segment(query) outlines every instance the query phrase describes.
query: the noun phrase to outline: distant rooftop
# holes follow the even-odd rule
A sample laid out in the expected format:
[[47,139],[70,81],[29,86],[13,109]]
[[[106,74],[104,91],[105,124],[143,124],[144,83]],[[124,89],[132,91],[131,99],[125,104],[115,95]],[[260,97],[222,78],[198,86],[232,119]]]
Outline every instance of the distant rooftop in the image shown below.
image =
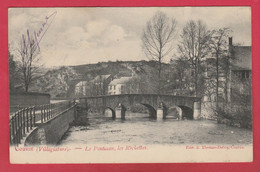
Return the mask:
[[75,85],[78,86],[87,85],[88,81],[80,81]]
[[232,70],[252,70],[252,55],[251,46],[233,46],[233,51],[235,59],[234,58],[233,63]]
[[96,76],[93,80],[96,80],[94,81],[99,80],[103,80],[107,79],[110,75],[111,74],[107,75],[100,75]]
[[108,75],[99,75],[97,76],[92,80],[89,82],[96,83],[103,82],[108,79],[111,75],[110,74]]
[[109,85],[125,84],[126,83],[132,79],[132,77],[120,77],[122,78],[115,79],[110,82]]

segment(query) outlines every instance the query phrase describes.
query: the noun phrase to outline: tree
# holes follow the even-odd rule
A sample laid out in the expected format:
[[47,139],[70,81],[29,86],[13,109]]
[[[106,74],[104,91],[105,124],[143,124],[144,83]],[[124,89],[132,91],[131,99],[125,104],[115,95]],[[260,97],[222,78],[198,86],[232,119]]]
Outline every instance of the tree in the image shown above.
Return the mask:
[[146,94],[152,94],[155,92],[156,92],[157,87],[156,78],[156,72],[157,71],[153,70],[153,67],[144,65],[145,66],[142,66],[141,72],[138,73],[138,75],[134,76],[131,80],[126,83],[126,92],[129,93]]
[[167,85],[168,85],[166,93],[174,94],[179,95],[190,95],[191,91],[189,88],[190,88],[190,79],[191,81],[190,74],[190,66],[189,62],[185,59],[181,58],[177,58],[177,59],[172,58],[170,61],[169,67],[167,68],[168,70],[168,76],[164,78],[167,78]]
[[161,79],[162,65],[162,61],[173,49],[173,44],[172,44],[175,37],[176,24],[176,20],[175,19],[171,19],[167,17],[165,13],[158,11],[153,17],[152,19],[147,22],[146,27],[143,31],[142,40],[143,46],[142,46],[145,53],[147,57],[149,57],[153,60],[157,61],[158,63],[158,92],[160,95],[161,89]]
[[[220,66],[224,67],[224,71],[227,70],[227,71],[229,70],[225,69],[227,66],[220,65],[220,58],[223,58],[221,59],[228,57],[228,44],[227,42],[230,31],[230,29],[228,28],[222,28],[217,30],[213,30],[211,35],[210,46],[212,55],[216,58],[216,97],[216,109],[218,109],[219,105],[219,90],[220,82],[219,84],[220,72]],[[226,60],[221,60],[224,61],[224,65],[228,63],[228,61]],[[227,80],[227,76],[226,79]],[[227,83],[227,81],[225,82]]]
[[179,58],[179,59],[176,60],[175,67],[177,76],[178,84],[179,82],[179,87],[183,92],[183,90],[185,86],[183,85],[187,84],[187,70],[189,69],[190,65],[189,65],[187,60]]
[[201,79],[199,75],[201,72],[201,60],[209,53],[209,49],[210,31],[208,31],[206,25],[202,23],[203,22],[199,20],[196,22],[192,20],[191,19],[184,27],[181,36],[181,40],[178,46],[178,47],[181,57],[186,59],[190,62],[195,76],[193,80],[193,82],[195,86],[195,96],[198,96],[198,84]]
[[10,53],[9,48],[8,51],[8,55],[9,71],[9,89],[11,93],[12,91],[13,93],[14,89],[16,83],[17,77],[17,65],[13,58],[13,54]]
[[32,39],[34,37],[30,35],[29,30],[27,30],[27,35],[22,35],[22,38],[19,44],[18,51],[18,55],[20,64],[19,67],[19,72],[20,70],[23,76],[22,79],[24,83],[24,86],[25,92],[28,92],[30,86],[34,77],[37,72],[38,67],[37,66],[39,51],[39,46],[36,42],[36,41]]

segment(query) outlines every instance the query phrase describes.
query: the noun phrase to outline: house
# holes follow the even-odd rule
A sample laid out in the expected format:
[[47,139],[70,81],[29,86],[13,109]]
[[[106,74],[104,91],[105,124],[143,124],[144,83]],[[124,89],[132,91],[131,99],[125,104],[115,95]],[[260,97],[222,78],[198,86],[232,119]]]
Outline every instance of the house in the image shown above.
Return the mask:
[[238,96],[249,101],[251,101],[252,83],[252,53],[251,46],[234,46],[232,43],[232,38],[229,38],[229,42],[230,62],[230,69],[228,87],[227,94],[228,92],[228,100],[229,102],[233,102],[240,101],[238,97]]
[[107,91],[108,85],[113,79],[114,78],[113,75],[107,74],[109,75],[99,75],[97,76],[92,80],[89,82],[93,84],[94,92],[95,90],[95,95],[106,95],[108,91],[108,89]]
[[[252,61],[251,46],[237,46],[233,45],[231,36],[229,39],[229,43],[227,48],[228,52],[227,56],[219,57],[219,69],[218,78],[219,84],[218,93],[219,101],[223,103],[225,99],[227,102],[231,102],[237,99],[235,95],[239,96],[246,95],[250,97],[251,91],[251,81],[252,65]],[[205,82],[206,88],[203,99],[204,102],[210,101],[215,102],[216,100],[216,59],[213,57],[208,57],[206,60],[206,73],[205,78],[206,78]]]
[[88,82],[86,81],[79,81],[75,86],[75,96],[83,96],[87,95],[87,86]]
[[107,90],[108,84],[112,81],[113,77],[113,75],[98,75],[93,79],[89,81],[80,81],[76,84],[75,89],[75,95],[78,96],[92,96],[105,95],[107,94]]
[[117,78],[111,81],[108,85],[108,93],[109,95],[122,94],[126,94],[128,93],[127,84],[132,78],[133,77],[120,77],[122,78]]

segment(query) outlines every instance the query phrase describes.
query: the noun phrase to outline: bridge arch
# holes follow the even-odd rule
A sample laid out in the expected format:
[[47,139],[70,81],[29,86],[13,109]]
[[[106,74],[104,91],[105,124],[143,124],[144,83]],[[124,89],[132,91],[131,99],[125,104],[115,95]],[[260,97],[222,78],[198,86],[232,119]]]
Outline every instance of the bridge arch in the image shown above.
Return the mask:
[[181,105],[178,105],[179,109],[180,107],[182,111],[182,119],[188,119],[193,120],[194,119],[193,114],[193,109],[189,107]]
[[144,106],[148,109],[149,113],[149,116],[152,118],[157,118],[157,112],[154,107],[148,104],[143,103],[139,103]]
[[148,109],[149,113],[149,117],[154,118],[156,118],[156,113],[157,115],[156,109],[152,106],[148,104],[142,103],[138,103],[134,105],[128,105],[127,108],[124,104],[120,103],[119,103],[117,107],[114,109],[116,109],[115,114],[116,112],[116,118],[120,118],[121,116],[121,119],[125,119],[126,112],[128,109],[131,113],[132,111],[131,112],[132,107],[140,106],[139,107],[139,111],[141,106],[141,109]]
[[105,113],[105,112],[108,108],[112,113],[112,119],[115,119],[116,117],[116,113],[114,109],[110,107],[104,107],[103,112],[104,115]]
[[168,108],[167,112],[167,116],[166,117],[168,116],[171,117],[181,120],[182,118],[182,109],[178,106],[172,106]]

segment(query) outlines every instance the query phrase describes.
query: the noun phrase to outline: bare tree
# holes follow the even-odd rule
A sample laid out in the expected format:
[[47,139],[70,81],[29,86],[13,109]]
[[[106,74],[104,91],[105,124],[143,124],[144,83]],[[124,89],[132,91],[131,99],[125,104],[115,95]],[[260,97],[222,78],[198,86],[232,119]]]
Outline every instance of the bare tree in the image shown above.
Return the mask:
[[185,86],[184,85],[187,81],[187,69],[189,69],[189,65],[187,61],[184,59],[179,58],[179,59],[176,60],[175,62],[176,62],[175,66],[177,77],[177,79],[179,83],[179,87],[181,90],[182,92]]
[[22,39],[20,41],[18,49],[18,54],[20,65],[19,64],[19,69],[23,76],[22,79],[24,83],[24,86],[25,92],[28,92],[30,86],[34,77],[37,72],[38,66],[37,68],[37,63],[39,59],[38,57],[39,53],[39,46],[33,38],[34,37],[30,35],[29,30],[27,30],[27,35],[22,35]]
[[9,91],[12,92],[13,92],[18,79],[19,79],[17,75],[18,74],[17,71],[17,64],[14,60],[14,55],[10,52],[9,47],[8,45],[8,58],[9,66],[8,64],[9,68]]
[[160,95],[161,87],[161,79],[162,65],[162,61],[173,49],[173,44],[172,44],[175,37],[176,24],[176,20],[174,18],[170,19],[165,13],[158,11],[153,17],[152,19],[148,21],[146,27],[143,31],[142,40],[143,45],[143,49],[147,57],[149,57],[153,60],[157,61],[158,63],[158,80],[159,84],[158,88],[158,92]]
[[140,73],[136,76],[131,79],[131,80],[127,82],[126,87],[126,91],[129,93],[151,94],[157,91],[155,90],[159,89],[157,88],[156,77],[156,71],[151,68],[150,68],[146,66],[146,67],[143,68],[144,72]]
[[208,101],[212,102],[210,101],[215,101],[211,99],[213,98],[214,99],[212,96],[215,96],[216,94],[216,88],[215,90],[216,86],[216,80],[214,79],[208,78],[206,81],[205,85],[206,87],[204,95],[205,94],[206,97],[207,95]]
[[[220,67],[224,68],[227,66],[220,65],[220,58],[223,58],[221,59],[228,57],[228,44],[227,42],[230,31],[230,29],[228,28],[222,28],[217,30],[213,30],[212,32],[210,44],[211,52],[214,58],[215,56],[216,60],[216,77],[215,75],[216,81],[216,109],[218,109],[219,105],[219,91],[220,85],[219,81],[221,73],[223,74],[223,72],[227,69],[222,70],[222,72],[220,71]],[[228,62],[227,60],[223,60],[221,61]]]
[[184,27],[181,36],[181,40],[178,46],[181,57],[189,60],[190,62],[195,75],[194,79],[195,91],[195,96],[198,96],[198,86],[199,76],[201,64],[201,59],[205,57],[208,53],[209,51],[209,47],[210,33],[207,29],[206,25],[204,24],[199,20],[196,22],[192,20],[191,19]]

